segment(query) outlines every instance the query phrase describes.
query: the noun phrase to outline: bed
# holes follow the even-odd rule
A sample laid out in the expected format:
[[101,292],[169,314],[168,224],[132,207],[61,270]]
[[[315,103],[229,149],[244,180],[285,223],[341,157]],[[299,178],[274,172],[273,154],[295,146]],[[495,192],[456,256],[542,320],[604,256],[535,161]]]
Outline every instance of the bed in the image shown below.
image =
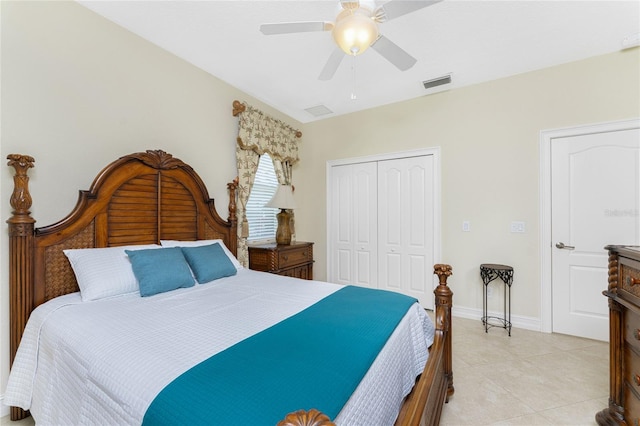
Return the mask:
[[[222,219],[198,174],[187,164],[160,149],[123,156],[101,170],[88,191],[81,191],[76,207],[67,217],[52,225],[37,228],[29,210],[32,202],[28,187],[28,172],[35,160],[28,155],[8,155],[9,165],[15,169],[9,224],[10,354],[12,368],[5,398],[11,405],[11,419],[18,420],[32,414],[37,422],[158,424],[171,417],[170,424],[193,423],[199,406],[208,423],[229,424],[224,414],[238,423],[298,425],[360,424],[374,418],[385,424],[409,425],[438,424],[443,405],[454,392],[451,353],[451,292],[446,283],[452,267],[435,264],[434,273],[438,275],[433,322],[420,306],[400,295],[315,281],[306,281],[244,269],[235,260],[237,224],[235,202],[236,182],[229,183],[228,219]],[[140,287],[114,294],[89,291],[74,255],[126,251]],[[343,374],[330,375],[358,357],[369,360],[344,371],[362,371],[342,386]],[[347,311],[357,311],[364,323],[377,321],[364,332],[359,324],[347,334]],[[189,265],[180,277],[172,276],[178,265],[171,262],[179,257]],[[202,264],[205,254],[221,260],[211,281],[211,262]],[[380,347],[359,355],[364,340]],[[379,311],[398,305],[382,321]],[[213,411],[208,404],[215,399],[222,406]],[[202,388],[181,379],[190,375]],[[138,274],[143,263],[150,278]],[[334,334],[344,334],[342,341],[332,341]]]

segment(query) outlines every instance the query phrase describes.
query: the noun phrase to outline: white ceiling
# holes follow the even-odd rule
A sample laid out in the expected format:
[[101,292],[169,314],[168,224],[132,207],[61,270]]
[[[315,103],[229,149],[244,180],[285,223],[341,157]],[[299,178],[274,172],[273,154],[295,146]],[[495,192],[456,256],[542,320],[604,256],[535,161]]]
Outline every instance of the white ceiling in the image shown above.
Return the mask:
[[[290,1],[259,0],[211,1],[102,1],[78,0],[86,7],[303,123],[418,97],[439,91],[456,88],[620,50],[624,39],[640,33],[640,1],[557,1],[543,0],[531,1],[447,0],[379,25],[380,32],[419,60],[411,69],[401,72],[370,48],[357,58],[345,57],[331,81],[319,81],[317,77],[335,47],[331,34],[324,32],[265,36],[259,30],[260,23],[304,21],[334,21],[339,2],[302,0]],[[422,82],[447,74],[452,74],[452,84],[425,91]],[[334,113],[317,117],[304,110],[319,105],[329,108]]]

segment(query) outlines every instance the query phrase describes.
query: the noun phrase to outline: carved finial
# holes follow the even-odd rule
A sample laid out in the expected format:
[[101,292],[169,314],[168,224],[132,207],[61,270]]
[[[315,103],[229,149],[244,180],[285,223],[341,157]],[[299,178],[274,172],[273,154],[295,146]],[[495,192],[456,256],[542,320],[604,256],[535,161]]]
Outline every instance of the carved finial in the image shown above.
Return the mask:
[[453,293],[447,285],[447,278],[452,275],[452,269],[450,265],[444,264],[436,264],[434,267],[434,274],[438,275],[439,280],[439,284],[434,291],[436,299],[436,307],[435,324],[437,330],[448,330],[450,326],[450,311],[452,304],[452,299]]
[[15,154],[11,154],[6,157],[9,160],[8,165],[14,167],[16,172],[14,176],[14,189],[10,199],[10,203],[13,209],[13,216],[8,220],[13,223],[24,222],[32,223],[36,221],[30,217],[30,208],[32,204],[32,199],[28,187],[29,178],[27,174],[28,169],[34,167],[34,158],[27,155]]
[[6,159],[10,160],[7,165],[14,167],[18,174],[26,174],[26,169],[34,167],[33,163],[35,162],[34,158],[30,156],[26,155],[18,154],[9,154]]
[[310,411],[301,410],[288,414],[285,418],[276,425],[278,426],[335,426],[335,423],[331,421],[329,417],[315,409],[308,410]]
[[450,265],[444,264],[437,264],[435,265],[434,266],[434,274],[438,275],[440,284],[446,284],[447,278],[452,275],[452,269]]
[[245,111],[246,107],[244,104],[237,100],[234,100],[233,103],[233,111],[232,113],[234,117]]

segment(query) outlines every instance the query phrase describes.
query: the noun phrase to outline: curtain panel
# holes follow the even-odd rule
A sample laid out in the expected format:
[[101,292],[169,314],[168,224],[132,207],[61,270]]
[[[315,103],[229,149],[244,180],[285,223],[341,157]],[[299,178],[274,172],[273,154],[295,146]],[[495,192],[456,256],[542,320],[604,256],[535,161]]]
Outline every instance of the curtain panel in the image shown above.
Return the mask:
[[[256,174],[260,155],[267,153],[272,158],[278,182],[282,184],[291,184],[292,167],[298,160],[298,140],[302,136],[301,132],[247,104],[234,101],[233,106],[233,115],[239,117],[239,128],[236,149],[236,155],[238,174],[238,197],[237,208],[238,230],[237,258],[243,266],[248,267],[249,263],[247,244],[247,240],[249,233],[249,226],[246,216],[246,206]],[[295,221],[292,217],[292,226]]]

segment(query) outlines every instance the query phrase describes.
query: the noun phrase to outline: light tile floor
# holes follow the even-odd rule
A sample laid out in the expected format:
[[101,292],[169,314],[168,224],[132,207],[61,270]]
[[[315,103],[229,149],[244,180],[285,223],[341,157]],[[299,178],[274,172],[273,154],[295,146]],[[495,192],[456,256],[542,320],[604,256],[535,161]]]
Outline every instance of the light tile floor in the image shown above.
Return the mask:
[[[494,328],[485,333],[481,323],[477,321],[453,317],[453,361],[455,394],[444,407],[441,421],[441,425],[595,425],[594,414],[607,406],[608,396],[608,344],[601,342],[562,335],[535,332],[513,328],[511,338],[504,329]],[[10,422],[7,416],[0,419],[0,426],[32,426],[34,421],[30,418],[17,422]]]
[[441,421],[441,425],[595,425],[595,414],[607,406],[609,382],[608,343],[558,334],[542,333],[513,328],[510,338],[504,329],[494,328],[485,333],[482,322],[454,317],[453,322],[453,369],[455,394],[444,407]]
[[32,417],[29,417],[25,419],[18,421],[14,421],[16,422],[11,421],[9,416],[5,416],[1,418],[0,419],[0,426],[34,426],[34,422]]

